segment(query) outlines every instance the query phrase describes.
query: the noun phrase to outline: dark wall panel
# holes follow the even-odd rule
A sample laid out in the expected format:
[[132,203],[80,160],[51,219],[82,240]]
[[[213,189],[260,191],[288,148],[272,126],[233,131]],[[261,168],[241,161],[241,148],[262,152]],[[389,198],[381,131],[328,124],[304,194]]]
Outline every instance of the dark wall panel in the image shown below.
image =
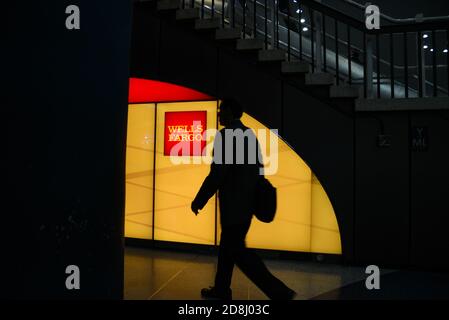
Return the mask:
[[134,4],[131,45],[130,74],[135,77],[149,78],[154,79],[158,74],[158,65],[160,53],[160,46],[159,42],[160,32],[160,20],[154,12],[154,4],[151,2],[146,2],[140,3],[138,2]]
[[308,164],[319,179],[326,191],[331,201],[337,216],[341,234],[344,258],[349,262],[353,259],[353,131],[353,120],[290,85],[284,85],[284,123],[285,127],[284,138]]
[[440,268],[449,269],[449,189],[448,185],[449,177],[449,113],[437,113],[414,112],[411,118],[411,127],[422,128],[428,132],[425,136],[428,148],[416,149],[411,154],[411,254],[411,262],[414,266],[431,269]]
[[281,81],[272,77],[264,72],[262,68],[254,63],[250,64],[245,58],[232,50],[226,49],[222,49],[219,53],[219,79],[218,77],[219,98],[226,97],[235,97],[244,105],[245,111],[252,115],[259,121],[271,128],[278,129],[281,133],[282,127],[282,122],[281,118],[282,112],[282,85]]
[[216,83],[217,75],[217,57],[218,49],[209,41],[203,37],[199,37],[191,28],[182,28],[173,21],[169,20],[164,20],[161,25],[160,47],[161,53],[159,60],[159,79],[163,81],[179,84],[183,84],[191,88],[196,89],[212,96],[216,95],[217,87]]
[[[2,254],[1,274],[7,279],[2,284],[1,298],[123,298],[123,270],[124,186],[129,47],[130,39],[131,3],[127,1],[112,2],[103,0],[95,1],[80,0],[76,2],[81,12],[81,30],[67,30],[65,26],[67,1],[7,2],[7,45],[4,51],[6,55],[1,75],[7,84],[0,109],[6,140],[2,154],[6,161],[3,171],[6,193],[2,193],[2,223],[1,242],[7,249]],[[77,265],[80,269],[80,290],[68,290],[64,284],[68,276],[65,272],[67,265]]]
[[[409,255],[409,182],[408,121],[407,114],[401,113],[367,114],[359,113],[356,120],[356,184],[355,197],[356,201],[355,212],[355,249],[357,263],[372,263],[396,265],[404,265],[408,263]],[[391,135],[391,146],[383,148],[377,146],[378,134]]]

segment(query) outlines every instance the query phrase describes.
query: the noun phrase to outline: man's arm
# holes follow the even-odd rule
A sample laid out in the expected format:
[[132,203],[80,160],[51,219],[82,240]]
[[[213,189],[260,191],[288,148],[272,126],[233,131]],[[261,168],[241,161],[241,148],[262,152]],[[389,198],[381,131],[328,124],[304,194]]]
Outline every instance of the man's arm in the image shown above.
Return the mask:
[[211,169],[209,174],[204,181],[201,187],[192,203],[192,208],[201,209],[205,206],[209,199],[216,193],[220,186],[223,180],[224,176],[224,165],[212,163],[211,165]]
[[198,209],[202,209],[206,204],[211,197],[217,192],[222,183],[224,179],[226,167],[224,163],[225,158],[224,153],[224,142],[222,143],[223,136],[221,130],[215,138],[214,142],[213,157],[209,174],[205,179],[201,187],[192,203],[192,210],[197,214]]

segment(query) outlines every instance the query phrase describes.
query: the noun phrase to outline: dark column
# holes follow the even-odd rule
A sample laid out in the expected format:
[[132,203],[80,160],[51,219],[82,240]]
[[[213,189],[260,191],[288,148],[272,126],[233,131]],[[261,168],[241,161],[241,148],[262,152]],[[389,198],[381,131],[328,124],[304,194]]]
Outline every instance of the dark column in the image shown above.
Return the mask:
[[[30,1],[10,1],[7,5],[7,26],[1,49],[7,53],[2,63],[2,90],[1,122],[6,131],[2,154],[7,163],[2,167],[3,177],[2,225],[1,240],[5,249],[2,255],[2,298],[106,298],[121,299],[123,295],[123,253],[125,153],[128,81],[128,57],[130,37],[131,1],[83,0],[73,1]],[[67,18],[66,7],[74,3],[80,8],[80,30],[67,30],[65,22]],[[65,283],[68,276],[65,272],[67,265],[77,265],[80,270],[80,290],[67,290]]]
[[356,154],[355,173],[356,177],[355,192],[355,248],[356,262],[362,264],[375,264],[399,267],[407,265],[409,261],[409,209],[409,152],[408,117],[407,113],[391,113],[371,112],[369,113],[358,113],[356,121]]

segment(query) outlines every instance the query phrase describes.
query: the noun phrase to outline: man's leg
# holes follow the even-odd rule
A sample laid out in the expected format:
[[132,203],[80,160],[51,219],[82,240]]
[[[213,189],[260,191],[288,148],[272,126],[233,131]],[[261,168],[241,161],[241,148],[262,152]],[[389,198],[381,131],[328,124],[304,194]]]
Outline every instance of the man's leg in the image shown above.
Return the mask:
[[221,235],[219,250],[218,257],[217,270],[215,280],[215,287],[220,289],[227,290],[230,288],[232,277],[234,265],[234,261],[231,250],[229,250],[227,242],[228,234],[226,230],[227,229],[223,229]]
[[245,238],[250,226],[245,226],[235,226],[228,229],[230,237],[227,240],[228,250],[231,250],[231,256],[233,257],[233,261],[252,282],[256,285],[271,299],[291,299],[295,293],[269,271],[260,257],[251,250],[245,247]]
[[267,268],[260,257],[252,251],[246,248],[245,248],[238,251],[235,256],[235,260],[237,265],[245,275],[271,299],[280,300],[291,299],[295,293],[280,280],[273,275]]

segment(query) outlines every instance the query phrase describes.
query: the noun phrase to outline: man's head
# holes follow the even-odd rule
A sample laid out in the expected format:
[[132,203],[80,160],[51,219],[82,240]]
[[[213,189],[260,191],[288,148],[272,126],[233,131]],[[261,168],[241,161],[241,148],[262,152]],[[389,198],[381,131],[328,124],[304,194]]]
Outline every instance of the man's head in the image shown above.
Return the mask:
[[241,105],[234,99],[230,98],[225,98],[220,105],[219,118],[220,125],[225,126],[229,126],[229,125],[233,120],[237,120],[240,119],[243,113],[243,109]]

